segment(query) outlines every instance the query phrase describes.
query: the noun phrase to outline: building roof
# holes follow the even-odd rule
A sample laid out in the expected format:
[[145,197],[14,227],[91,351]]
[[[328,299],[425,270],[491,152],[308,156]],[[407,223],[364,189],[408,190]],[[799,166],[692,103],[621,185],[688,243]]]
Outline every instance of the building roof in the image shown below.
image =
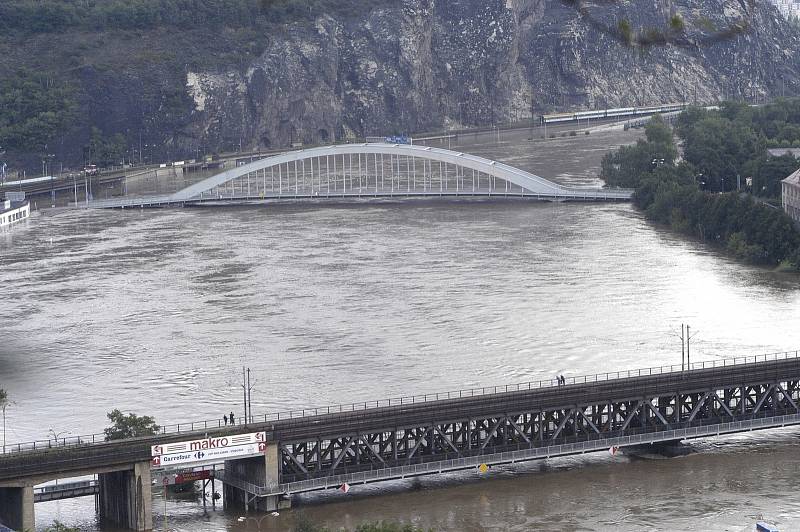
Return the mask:
[[786,178],[782,180],[782,183],[790,184],[791,185],[800,186],[800,169],[799,169]]
[[0,214],[2,214],[18,209],[22,207],[28,203],[27,199],[26,201],[10,201],[10,208],[5,208],[5,201],[0,201]]

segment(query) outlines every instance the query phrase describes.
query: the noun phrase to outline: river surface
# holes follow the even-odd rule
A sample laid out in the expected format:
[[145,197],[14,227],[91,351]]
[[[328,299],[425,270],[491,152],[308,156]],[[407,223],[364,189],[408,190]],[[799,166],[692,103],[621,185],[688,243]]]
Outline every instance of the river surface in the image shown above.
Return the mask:
[[[45,439],[49,431],[84,434],[102,431],[113,408],[153,415],[161,423],[218,418],[230,410],[241,411],[241,367],[252,368],[254,413],[423,393],[680,363],[679,324],[688,322],[696,332],[691,351],[696,361],[800,348],[800,285],[798,278],[738,264],[698,244],[651,226],[628,204],[555,204],[520,201],[416,202],[304,207],[295,205],[43,214],[0,236],[0,386],[10,391],[7,441]],[[356,488],[349,493],[298,497],[294,510],[247,521],[218,511],[206,520],[196,501],[168,499],[169,528],[192,530],[286,530],[302,515],[335,529],[377,519],[393,519],[439,530],[643,530],[749,530],[760,513],[785,529],[800,529],[800,502],[795,493],[800,429],[787,429],[695,442],[696,455],[668,460],[640,460],[604,454],[544,461],[496,469],[483,476],[467,473]],[[603,150],[635,139],[622,133],[532,143],[522,138],[462,140],[461,150],[488,155],[569,184],[592,184]],[[36,505],[39,526],[58,520],[98,530],[91,499]],[[154,503],[157,530],[163,527],[164,502],[159,493]]]

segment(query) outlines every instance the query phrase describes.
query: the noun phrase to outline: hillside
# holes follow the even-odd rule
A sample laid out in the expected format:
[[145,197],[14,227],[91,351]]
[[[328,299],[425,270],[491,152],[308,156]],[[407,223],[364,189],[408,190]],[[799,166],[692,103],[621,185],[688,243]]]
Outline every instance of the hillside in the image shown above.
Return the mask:
[[800,36],[767,2],[700,0],[605,2],[598,7],[574,1],[527,0],[7,0],[0,5],[0,142],[12,164],[40,168],[43,153],[75,165],[87,159],[141,158],[159,159],[241,148],[288,146],[290,142],[322,142],[353,137],[527,120],[533,114],[561,110],[641,105],[680,101],[715,101],[723,96],[754,101],[799,92]]

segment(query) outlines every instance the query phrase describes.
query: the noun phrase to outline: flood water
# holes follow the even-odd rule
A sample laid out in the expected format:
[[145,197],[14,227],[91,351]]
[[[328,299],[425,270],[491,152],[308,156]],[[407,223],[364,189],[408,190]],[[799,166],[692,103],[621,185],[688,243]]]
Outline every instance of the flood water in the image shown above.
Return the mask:
[[[8,410],[8,442],[47,438],[48,432],[100,433],[112,408],[155,416],[159,423],[218,418],[232,409],[241,412],[240,367],[252,367],[254,413],[281,410],[615,370],[680,363],[680,341],[674,337],[683,321],[699,332],[692,344],[693,361],[794,349],[800,346],[800,284],[797,277],[742,265],[651,225],[628,204],[553,204],[522,201],[416,202],[301,207],[295,205],[43,214],[0,236],[0,384],[15,402]],[[335,529],[378,519],[393,519],[439,530],[608,530],[750,530],[759,513],[786,529],[800,529],[800,502],[789,496],[796,488],[799,428],[696,442],[697,455],[667,460],[640,460],[599,454],[496,469],[484,476],[468,473],[355,488],[349,493],[299,497],[294,510],[239,522],[240,514],[216,512],[206,520],[197,501],[168,500],[169,527],[181,530],[286,530],[302,515]],[[493,157],[570,184],[592,183],[604,147],[632,141],[633,135],[612,134],[534,143],[521,138],[461,140],[460,150]],[[58,520],[97,530],[91,499],[36,505],[39,526]],[[156,496],[156,529],[163,529],[163,500]]]

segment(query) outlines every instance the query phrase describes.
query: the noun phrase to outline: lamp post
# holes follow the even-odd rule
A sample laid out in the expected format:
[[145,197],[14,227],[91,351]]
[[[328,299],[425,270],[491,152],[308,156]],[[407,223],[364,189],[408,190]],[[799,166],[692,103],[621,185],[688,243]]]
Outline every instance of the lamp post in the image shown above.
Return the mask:
[[57,432],[52,428],[51,427],[48,431],[48,439],[52,438],[56,444],[57,447],[58,443],[58,439],[63,435],[72,434],[72,432],[70,431],[61,431]]
[[[72,434],[72,432],[70,431],[63,431],[57,432],[52,428],[50,428],[48,432],[48,440],[50,436],[51,437],[52,437],[56,444],[57,447],[58,445],[58,439],[63,435],[68,434]],[[57,487],[58,483],[58,479],[55,479],[55,484]]]
[[3,455],[6,451],[6,408],[10,403],[8,397],[8,393],[4,390],[0,388],[0,409],[2,410],[3,422]]

